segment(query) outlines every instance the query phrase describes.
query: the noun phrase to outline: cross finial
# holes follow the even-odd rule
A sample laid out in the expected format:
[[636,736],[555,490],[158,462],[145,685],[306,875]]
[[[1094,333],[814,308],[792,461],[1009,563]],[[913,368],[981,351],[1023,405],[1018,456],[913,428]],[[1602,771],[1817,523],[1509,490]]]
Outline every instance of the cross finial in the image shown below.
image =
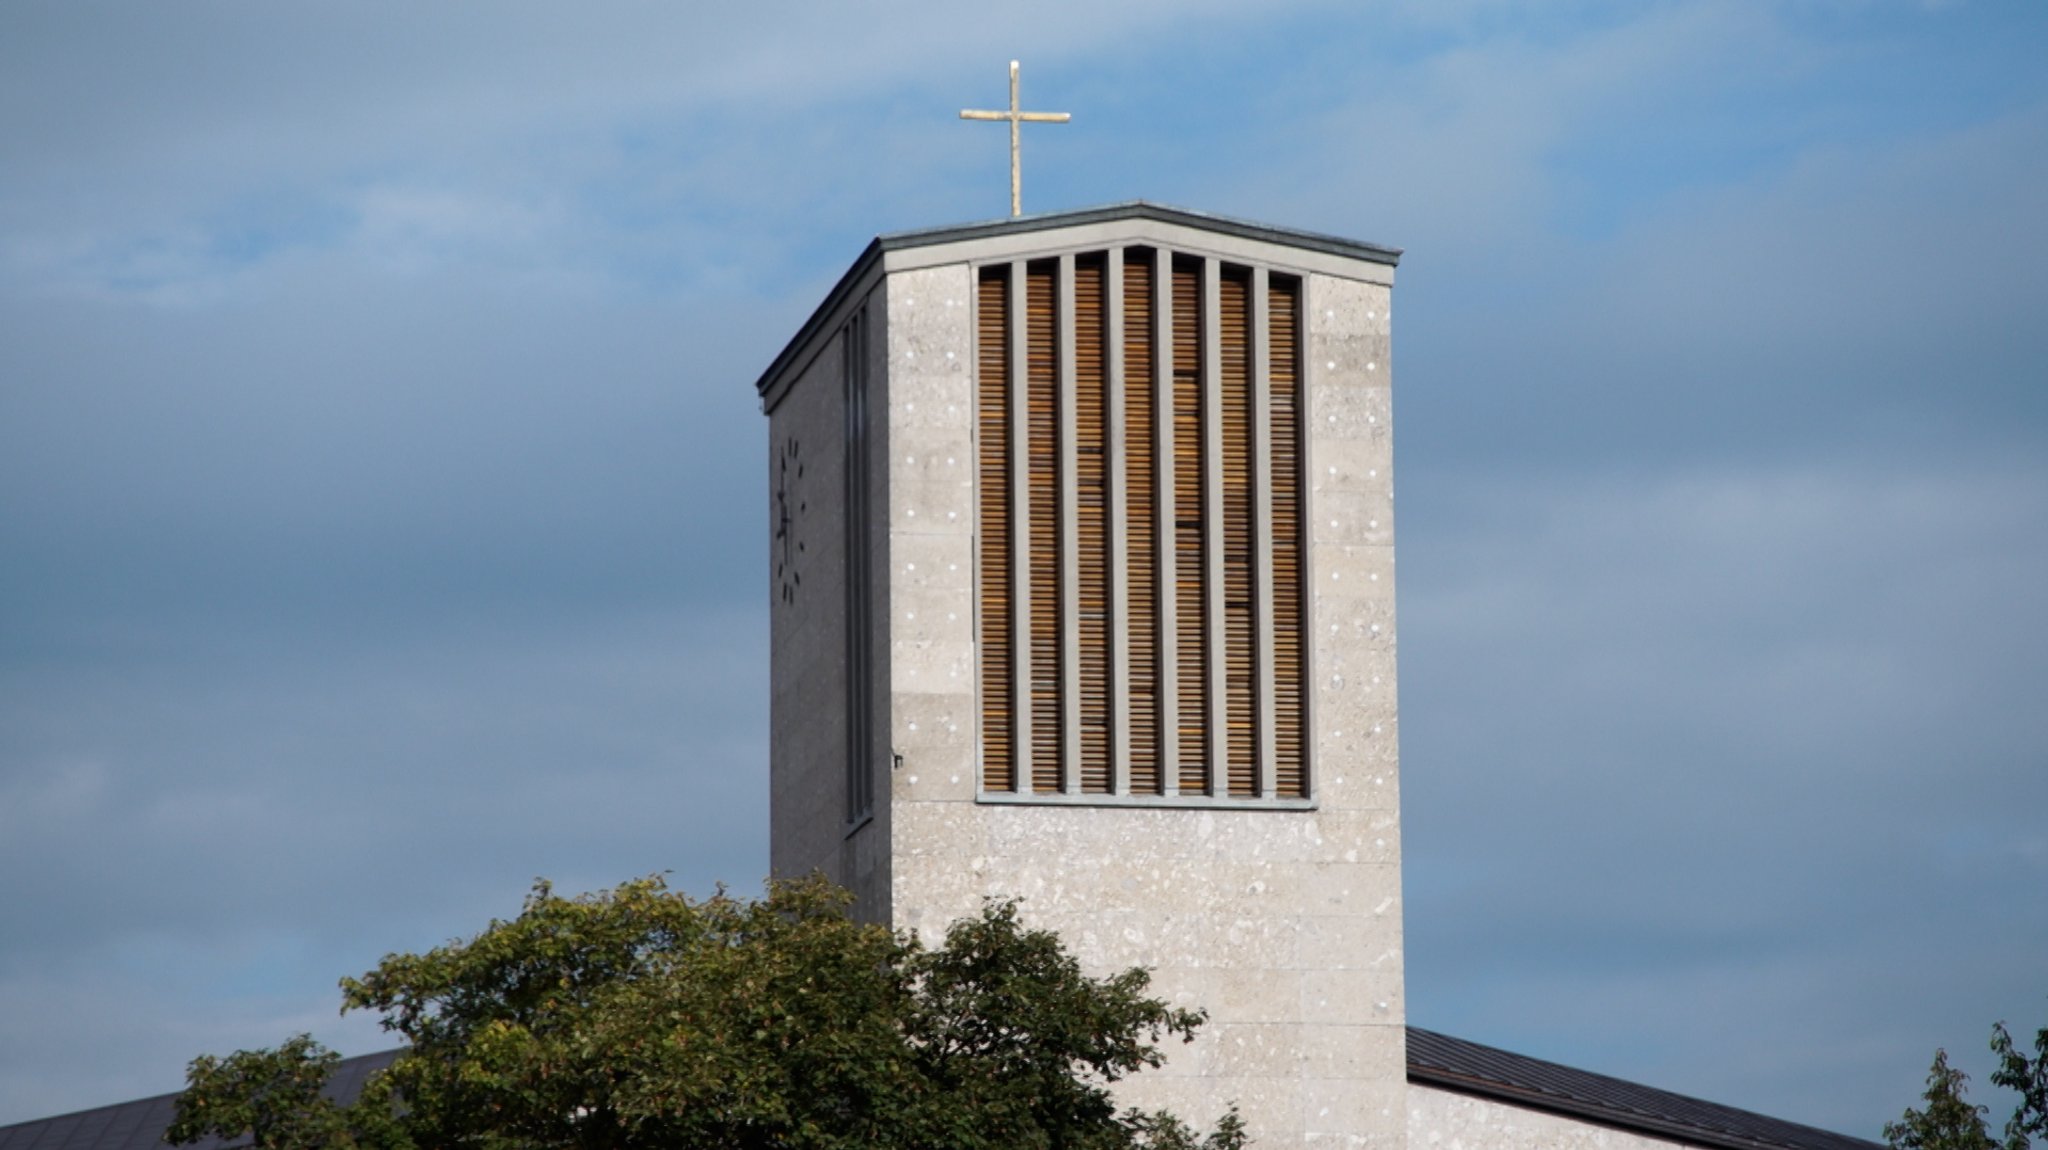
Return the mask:
[[1009,107],[1007,111],[963,110],[959,116],[965,120],[1009,121],[1010,135],[1011,216],[1021,216],[1020,123],[1027,122],[1065,123],[1072,119],[1068,113],[1023,112],[1019,110],[1019,63],[1013,59],[1009,66]]

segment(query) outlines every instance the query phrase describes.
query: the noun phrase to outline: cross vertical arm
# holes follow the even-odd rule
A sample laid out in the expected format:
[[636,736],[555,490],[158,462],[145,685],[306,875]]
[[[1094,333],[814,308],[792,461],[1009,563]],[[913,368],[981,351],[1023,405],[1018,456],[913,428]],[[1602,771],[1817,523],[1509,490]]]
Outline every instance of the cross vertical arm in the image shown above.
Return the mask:
[[1014,60],[1010,62],[1009,78],[1010,82],[1008,111],[976,110],[961,110],[960,119],[984,121],[1006,121],[1009,125],[1010,139],[1011,217],[1021,216],[1021,165],[1020,124],[1025,122],[1064,123],[1071,121],[1070,113],[1025,112],[1020,110],[1019,95],[1019,63]]

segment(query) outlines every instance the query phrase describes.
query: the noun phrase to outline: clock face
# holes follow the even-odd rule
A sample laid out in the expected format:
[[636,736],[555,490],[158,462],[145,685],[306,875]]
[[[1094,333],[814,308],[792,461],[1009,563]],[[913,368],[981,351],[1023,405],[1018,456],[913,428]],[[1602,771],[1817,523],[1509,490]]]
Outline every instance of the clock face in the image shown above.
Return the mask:
[[775,570],[781,602],[792,603],[801,583],[801,563],[806,547],[802,532],[807,510],[806,486],[804,482],[805,466],[801,457],[799,440],[789,437],[779,453],[778,477],[776,493]]

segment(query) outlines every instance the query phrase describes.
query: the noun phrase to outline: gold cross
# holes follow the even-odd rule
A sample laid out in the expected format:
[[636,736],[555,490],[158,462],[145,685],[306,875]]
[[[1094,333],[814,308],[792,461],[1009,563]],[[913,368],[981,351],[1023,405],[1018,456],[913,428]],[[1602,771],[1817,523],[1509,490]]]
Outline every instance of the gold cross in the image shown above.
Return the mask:
[[959,114],[962,119],[988,121],[1009,121],[1010,132],[1011,216],[1021,216],[1020,145],[1020,123],[1028,122],[1066,123],[1072,119],[1068,113],[1023,112],[1019,110],[1019,63],[1013,60],[1009,66],[1010,95],[1008,111],[964,110]]

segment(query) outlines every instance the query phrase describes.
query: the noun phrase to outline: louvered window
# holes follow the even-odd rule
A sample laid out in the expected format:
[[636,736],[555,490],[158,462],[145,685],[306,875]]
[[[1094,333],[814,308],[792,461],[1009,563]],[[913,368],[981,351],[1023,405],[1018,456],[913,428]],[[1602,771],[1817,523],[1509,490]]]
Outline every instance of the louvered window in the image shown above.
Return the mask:
[[1308,796],[1306,683],[1307,671],[1305,580],[1303,411],[1300,329],[1301,297],[1299,282],[1273,277],[1269,280],[1266,316],[1269,334],[1268,473],[1270,477],[1271,635],[1272,761],[1275,769],[1274,794],[1281,798],[1304,798]]
[[982,267],[977,294],[979,657],[983,797],[1094,802],[1298,803],[1311,797],[1307,742],[1304,450],[1300,280],[1275,271],[1135,246]]
[[1012,643],[1017,629],[1012,590],[1012,510],[1010,337],[1007,269],[989,269],[982,274],[977,293],[979,494],[979,569],[982,766],[984,786],[991,791],[1013,791],[1016,787],[1017,750],[1015,656]]
[[1208,792],[1209,728],[1208,645],[1205,641],[1205,600],[1208,587],[1205,482],[1206,462],[1202,367],[1200,264],[1182,257],[1173,260],[1170,293],[1171,430],[1170,449],[1172,484],[1168,518],[1173,530],[1172,577],[1174,604],[1172,632],[1175,654],[1175,739],[1179,794],[1199,794]]
[[1077,260],[1074,291],[1075,367],[1073,458],[1074,491],[1073,541],[1076,581],[1074,624],[1080,789],[1083,794],[1112,794],[1110,731],[1108,487],[1106,259],[1100,256]]
[[1056,265],[1040,261],[1027,267],[1026,322],[1027,497],[1025,501],[1028,640],[1026,644],[1029,692],[1029,772],[1032,791],[1041,795],[1061,790],[1066,728],[1061,706],[1062,666],[1071,653],[1062,633],[1061,538],[1060,444],[1062,428],[1055,287]]
[[1126,792],[1153,796],[1162,792],[1162,751],[1160,593],[1157,581],[1161,568],[1160,483],[1158,439],[1160,431],[1155,383],[1157,358],[1156,265],[1153,252],[1125,251],[1122,281],[1123,361],[1121,443],[1123,447],[1119,504],[1122,508],[1123,578],[1116,583],[1123,591],[1124,689],[1116,694],[1121,701]]

